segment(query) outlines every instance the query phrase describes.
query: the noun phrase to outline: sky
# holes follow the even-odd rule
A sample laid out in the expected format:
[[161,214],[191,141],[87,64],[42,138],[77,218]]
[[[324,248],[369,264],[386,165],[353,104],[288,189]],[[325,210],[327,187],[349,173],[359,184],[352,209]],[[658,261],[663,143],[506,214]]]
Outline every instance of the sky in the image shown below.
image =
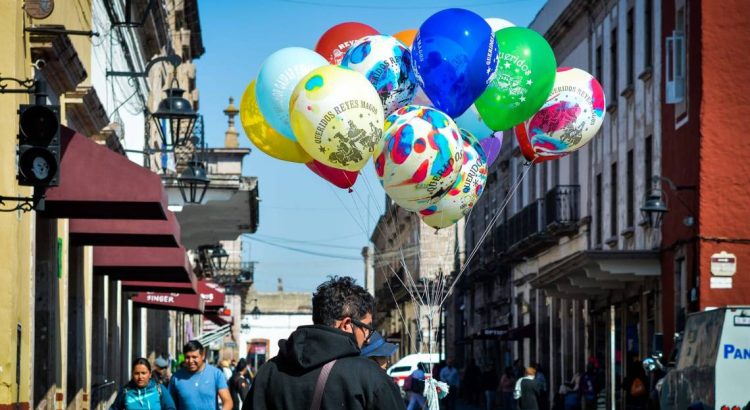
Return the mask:
[[[264,59],[281,48],[295,46],[313,49],[318,39],[327,29],[342,22],[353,21],[368,24],[384,34],[391,34],[407,29],[416,28],[431,15],[443,9],[457,7],[471,10],[485,18],[496,17],[508,20],[519,26],[528,26],[545,1],[541,0],[435,0],[412,2],[401,0],[382,0],[375,2],[351,0],[212,0],[199,2],[202,35],[206,53],[196,62],[198,87],[200,94],[200,112],[204,117],[206,137],[209,147],[223,147],[227,120],[222,111],[227,107],[229,96],[234,97],[236,107],[246,87],[256,77]],[[368,245],[370,235],[385,207],[385,195],[375,175],[371,162],[367,164],[351,193],[337,188],[315,175],[304,166],[275,159],[252,147],[237,121],[241,146],[253,149],[244,162],[243,175],[259,177],[260,217],[258,232],[243,238],[250,246],[250,259],[256,262],[255,277],[256,287],[260,292],[275,291],[278,277],[283,280],[284,290],[310,292],[329,275],[349,275],[363,283],[364,264],[361,255],[362,248]]]

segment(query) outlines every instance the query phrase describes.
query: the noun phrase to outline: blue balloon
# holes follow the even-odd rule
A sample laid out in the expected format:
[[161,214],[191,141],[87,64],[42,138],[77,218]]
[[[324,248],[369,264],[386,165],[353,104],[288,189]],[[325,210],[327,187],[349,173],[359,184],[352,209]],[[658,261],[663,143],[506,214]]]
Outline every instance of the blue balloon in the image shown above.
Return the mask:
[[421,25],[412,46],[412,56],[417,80],[436,108],[455,118],[464,113],[479,96],[483,93],[493,76],[498,63],[498,52],[494,34],[489,25],[482,17],[468,10],[454,8],[441,11],[431,16]]
[[474,104],[472,104],[463,114],[455,119],[456,124],[462,129],[466,130],[472,134],[477,140],[482,140],[493,135],[494,131],[487,126],[483,121],[479,113]]
[[301,79],[314,69],[329,64],[326,59],[314,51],[298,47],[288,47],[277,51],[270,55],[262,64],[256,83],[256,96],[260,112],[271,127],[285,137],[291,140],[296,141],[290,125],[289,116],[289,104],[294,89]]

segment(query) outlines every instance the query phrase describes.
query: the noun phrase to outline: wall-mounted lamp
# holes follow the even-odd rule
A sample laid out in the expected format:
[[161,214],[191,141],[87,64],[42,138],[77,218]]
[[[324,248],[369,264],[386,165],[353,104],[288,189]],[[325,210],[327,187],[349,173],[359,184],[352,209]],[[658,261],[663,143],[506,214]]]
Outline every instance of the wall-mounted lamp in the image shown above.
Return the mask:
[[[677,200],[688,212],[692,214],[693,212],[680,196],[676,194],[677,191],[686,190],[695,190],[696,186],[681,185],[677,185],[670,179],[663,176],[656,175],[652,177],[652,184],[655,186],[645,200],[641,210],[645,223],[652,228],[658,228],[661,224],[665,213],[669,211],[666,195],[661,195],[665,192],[658,187],[663,182],[667,184],[671,191],[675,192],[674,196]],[[683,224],[688,227],[693,227],[695,223],[695,219],[691,214],[683,220]]]
[[216,244],[212,250],[210,256],[210,261],[213,271],[220,271],[226,269],[227,263],[228,263],[229,255],[221,244]]

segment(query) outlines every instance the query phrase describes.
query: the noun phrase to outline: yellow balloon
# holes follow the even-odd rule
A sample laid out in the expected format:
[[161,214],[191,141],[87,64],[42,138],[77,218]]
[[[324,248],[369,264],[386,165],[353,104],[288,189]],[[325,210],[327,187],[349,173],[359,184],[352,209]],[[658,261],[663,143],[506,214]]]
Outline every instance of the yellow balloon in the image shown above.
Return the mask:
[[313,160],[302,148],[300,144],[283,136],[273,129],[266,121],[259,110],[257,102],[255,89],[256,83],[254,79],[248,86],[243,94],[240,104],[240,119],[245,132],[249,140],[259,149],[265,153],[275,158],[286,161],[298,163],[307,163]]
[[338,66],[330,65],[315,69],[304,77],[296,86],[290,102],[290,122],[295,136],[306,152],[319,162],[334,168],[353,172],[361,170],[373,154],[376,146],[382,139],[383,133],[384,115],[383,106],[376,90],[365,76],[356,71]]

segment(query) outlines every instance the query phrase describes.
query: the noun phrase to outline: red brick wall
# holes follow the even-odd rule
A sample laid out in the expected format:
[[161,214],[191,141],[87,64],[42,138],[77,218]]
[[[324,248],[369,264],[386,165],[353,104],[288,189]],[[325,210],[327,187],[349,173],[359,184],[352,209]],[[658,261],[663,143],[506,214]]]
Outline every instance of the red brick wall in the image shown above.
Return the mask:
[[[750,39],[750,3],[746,0],[725,0],[720,2],[708,1],[697,2],[701,10],[702,31],[701,35],[702,73],[701,83],[702,93],[700,117],[701,144],[700,149],[700,233],[702,238],[699,253],[701,278],[700,307],[740,304],[750,304],[750,54],[746,45],[740,39]],[[738,259],[738,270],[733,280],[734,289],[710,289],[710,255],[722,250],[736,254]]]

